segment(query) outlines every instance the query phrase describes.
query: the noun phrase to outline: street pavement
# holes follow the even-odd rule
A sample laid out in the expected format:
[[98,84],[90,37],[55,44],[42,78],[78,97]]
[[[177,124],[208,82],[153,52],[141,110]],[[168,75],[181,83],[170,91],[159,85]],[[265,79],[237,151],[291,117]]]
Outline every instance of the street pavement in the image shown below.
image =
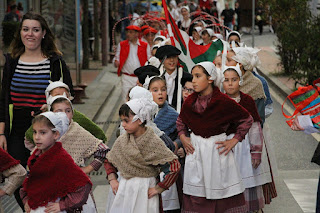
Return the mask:
[[[255,34],[255,46],[261,49],[259,56],[262,62],[261,73],[268,80],[273,101],[274,113],[265,121],[270,130],[271,139],[277,164],[277,171],[274,178],[275,179],[278,197],[272,200],[272,203],[264,208],[264,212],[269,213],[299,213],[303,212],[308,213],[315,212],[316,192],[319,174],[319,167],[310,162],[311,158],[319,140],[319,135],[310,136],[300,132],[292,131],[287,125],[281,111],[281,106],[287,94],[291,92],[293,88],[294,82],[285,77],[281,77],[273,74],[280,71],[278,64],[280,58],[275,54],[276,46],[276,35],[266,32],[262,35]],[[107,134],[109,147],[114,143],[118,121],[117,113],[122,102],[121,97],[121,92],[119,88],[119,78],[116,76],[115,69],[112,65],[107,65],[92,83],[91,82],[87,88],[86,92],[89,97],[83,105],[75,105],[76,109],[84,113],[96,122]],[[109,186],[105,178],[106,174],[103,168],[98,171],[90,174],[94,187],[93,191],[99,213],[105,212],[107,199],[109,190]],[[242,41],[249,46],[251,46],[251,35],[243,35]],[[285,109],[287,113],[292,113],[292,106],[285,105]],[[17,210],[8,212],[13,212],[17,213],[22,211]]]

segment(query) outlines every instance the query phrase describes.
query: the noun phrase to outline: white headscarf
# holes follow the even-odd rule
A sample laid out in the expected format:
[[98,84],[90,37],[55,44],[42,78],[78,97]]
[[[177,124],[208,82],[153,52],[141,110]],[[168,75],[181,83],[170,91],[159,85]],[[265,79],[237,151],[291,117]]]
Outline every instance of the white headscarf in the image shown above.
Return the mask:
[[195,65],[194,67],[198,65],[202,66],[207,72],[211,77],[209,79],[214,81],[214,85],[218,87],[220,87],[221,80],[223,79],[222,73],[217,71],[216,67],[215,67],[214,63],[207,61],[203,62],[201,62]]
[[52,105],[56,99],[57,100],[58,98],[62,98],[68,100],[72,109],[73,110],[74,110],[73,107],[71,100],[68,98],[67,97],[65,93],[62,95],[52,96],[50,95],[47,100],[47,103],[48,111],[50,111],[52,107]]
[[231,34],[236,34],[239,38],[241,41],[241,35],[238,31],[234,31],[228,32],[227,30],[226,35],[226,40],[228,41]]
[[148,90],[144,88],[139,86],[136,86],[132,88],[129,94],[129,96],[130,100],[135,99],[142,98],[146,98],[151,100],[152,102],[153,100],[153,98],[152,93]]
[[235,51],[235,56],[232,57],[235,61],[242,64],[244,69],[247,71],[252,71],[254,67],[259,67],[261,63],[257,54],[260,50],[256,48],[248,47],[244,46],[246,47],[237,47],[233,48],[234,53]]
[[189,13],[190,11],[190,10],[188,6],[181,6],[180,11],[183,9],[186,9]]
[[202,27],[195,27],[194,29],[200,34],[202,30]]
[[153,120],[153,115],[157,112],[158,108],[158,105],[153,101],[148,98],[139,98],[137,99],[133,99],[129,101],[126,103],[135,114],[135,115],[133,118],[132,122],[134,122],[139,119],[140,119],[141,122]]
[[49,79],[49,84],[46,89],[45,91],[46,99],[48,99],[51,91],[56,88],[62,87],[63,88],[67,89],[68,93],[69,92],[68,96],[69,95],[70,100],[74,99],[73,98],[70,93],[70,92],[69,86],[62,81],[62,79],[58,80],[60,81],[50,81]]
[[60,134],[59,140],[67,131],[69,126],[69,120],[66,114],[67,113],[61,112],[55,112],[57,113],[51,112],[45,112],[40,114],[48,118],[50,121],[50,122],[56,127],[51,130],[54,131],[58,131]]
[[202,36],[203,32],[207,31],[207,33],[208,33],[210,37],[214,36],[214,32],[211,28],[208,28],[204,29],[201,33]]
[[[240,80],[239,84],[241,85],[243,81],[242,76],[242,74],[239,63],[238,62],[236,66],[224,66],[223,74],[224,74],[226,70],[230,69],[234,69],[232,70],[236,71],[240,78]],[[224,80],[224,77],[223,78]]]

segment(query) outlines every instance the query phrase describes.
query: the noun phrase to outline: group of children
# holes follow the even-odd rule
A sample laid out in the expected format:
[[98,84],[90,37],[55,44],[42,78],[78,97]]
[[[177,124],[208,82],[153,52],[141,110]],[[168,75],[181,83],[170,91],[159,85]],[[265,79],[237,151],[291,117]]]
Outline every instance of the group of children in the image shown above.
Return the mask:
[[[202,212],[258,212],[276,196],[269,149],[264,136],[264,128],[269,95],[265,81],[253,71],[259,63],[256,49],[232,45],[228,51],[225,65],[220,59],[221,67],[217,68],[220,55],[216,58],[215,63],[207,61],[196,64],[189,73],[182,70],[177,63],[180,50],[170,45],[164,45],[157,48],[155,55],[160,61],[161,69],[150,65],[137,67],[128,77],[135,77],[137,87],[127,88],[126,103],[120,107],[119,114],[121,122],[120,133],[111,150],[103,143],[106,139],[101,129],[82,114],[73,109],[68,86],[60,81],[50,83],[46,91],[47,105],[43,107],[49,111],[36,116],[30,128],[26,133],[25,145],[32,153],[28,161],[28,176],[24,179],[25,170],[21,167],[15,183],[16,187],[24,180],[20,193],[26,212],[97,212],[91,191],[92,185],[88,175],[91,171],[97,170],[104,164],[110,189],[107,205],[107,212]],[[16,169],[18,163],[0,150],[0,155],[10,162],[5,168],[0,164],[0,172],[6,176],[10,176],[8,170]],[[124,69],[131,68],[120,55],[120,74]],[[231,40],[232,36],[240,42],[240,34],[235,32],[228,35]],[[133,47],[130,42],[122,45],[119,49]],[[12,193],[4,188],[0,191],[0,195]],[[86,167],[86,161],[92,156],[94,158]],[[146,51],[138,44],[137,50]]]
[[[113,198],[108,200],[107,206],[108,212],[172,212],[259,212],[277,195],[273,178],[273,169],[270,145],[266,139],[264,130],[266,115],[271,113],[266,106],[272,109],[272,103],[265,79],[254,72],[260,63],[257,53],[257,49],[243,46],[240,42],[241,37],[238,32],[230,32],[228,36],[230,46],[226,55],[226,60],[222,60],[222,54],[218,54],[215,63],[207,61],[196,64],[189,73],[182,71],[178,64],[178,58],[180,51],[174,46],[163,44],[158,47],[154,56],[160,60],[160,67],[153,67],[149,65],[137,68],[134,73],[137,77],[137,86],[133,87],[128,93],[127,103],[121,106],[119,113],[121,120],[121,134],[108,154],[105,166],[110,184]],[[162,134],[153,134],[150,139],[149,123],[156,123],[154,131]],[[159,136],[167,135],[170,140],[159,140]],[[161,193],[161,199],[150,200]],[[175,153],[175,158],[166,154]],[[158,178],[155,183],[149,179]],[[158,109],[153,108],[156,102]],[[143,202],[145,208],[140,208]],[[147,144],[142,145],[143,141]]]

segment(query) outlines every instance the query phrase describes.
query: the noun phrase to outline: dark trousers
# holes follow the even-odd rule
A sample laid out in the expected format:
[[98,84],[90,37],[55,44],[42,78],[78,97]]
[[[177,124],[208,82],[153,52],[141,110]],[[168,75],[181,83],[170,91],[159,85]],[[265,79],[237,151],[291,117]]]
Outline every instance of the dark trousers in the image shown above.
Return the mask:
[[[30,151],[26,148],[25,149],[24,141],[25,133],[27,129],[31,126],[32,117],[31,114],[31,110],[27,109],[21,109],[17,110],[13,110],[13,116],[12,127],[10,135],[7,142],[8,142],[8,151],[11,156],[16,159],[19,160],[21,165],[26,168],[27,164],[27,161],[30,155]],[[20,197],[20,196],[19,192],[21,187],[19,187],[14,193],[15,198],[17,202],[23,211],[24,211],[24,206]]]

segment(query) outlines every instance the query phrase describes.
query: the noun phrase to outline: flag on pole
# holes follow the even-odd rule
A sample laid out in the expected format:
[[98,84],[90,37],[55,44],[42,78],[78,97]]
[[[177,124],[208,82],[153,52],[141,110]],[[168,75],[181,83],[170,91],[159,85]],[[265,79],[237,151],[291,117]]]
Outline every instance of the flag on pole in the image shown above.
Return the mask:
[[195,44],[188,34],[184,31],[180,30],[169,12],[167,7],[166,0],[162,0],[162,4],[164,9],[165,15],[168,31],[170,37],[173,42],[172,45],[176,46],[182,52],[179,56],[179,62],[183,67],[185,71],[191,72],[192,67],[197,63],[204,61],[209,61],[213,62],[219,50],[222,52],[226,47],[224,43],[219,39],[209,44],[204,46]]

